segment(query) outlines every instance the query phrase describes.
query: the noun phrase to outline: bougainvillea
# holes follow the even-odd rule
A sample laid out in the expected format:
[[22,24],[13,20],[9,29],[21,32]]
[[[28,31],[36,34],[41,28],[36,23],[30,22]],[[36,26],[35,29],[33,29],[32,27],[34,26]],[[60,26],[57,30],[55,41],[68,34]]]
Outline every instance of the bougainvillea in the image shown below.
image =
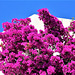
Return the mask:
[[[50,14],[47,8],[43,8],[38,10],[39,19],[43,21],[44,25],[44,31],[42,30],[41,29],[39,34],[36,28],[32,25],[30,25],[31,19],[29,18],[24,19],[20,19],[14,18],[11,23],[7,22],[6,22],[2,24],[5,32],[3,34],[1,31],[0,35],[0,39],[4,42],[0,45],[2,48],[2,53],[0,50],[0,72],[1,70],[4,74],[5,75],[75,75],[75,37],[74,39],[72,34],[71,36],[70,33],[71,31],[75,33],[75,21],[71,22],[70,26],[65,28],[64,27],[61,21],[60,21],[54,16]],[[54,56],[53,54],[56,52],[60,53],[59,54],[59,55]],[[39,26],[40,28],[40,25]]]

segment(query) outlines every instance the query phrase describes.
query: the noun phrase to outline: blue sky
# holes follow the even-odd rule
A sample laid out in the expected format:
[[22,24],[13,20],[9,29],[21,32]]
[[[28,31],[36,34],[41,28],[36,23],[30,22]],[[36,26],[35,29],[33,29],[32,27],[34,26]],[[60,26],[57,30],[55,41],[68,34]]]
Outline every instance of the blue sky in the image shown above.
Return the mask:
[[18,0],[20,1],[16,0],[18,1],[14,0],[9,1],[7,0],[6,1],[4,0],[2,1],[0,0],[0,32],[4,31],[3,30],[2,25],[3,22],[8,22],[6,21],[11,22],[12,19],[14,18],[18,18],[18,19],[22,18],[26,18],[34,14],[37,14],[38,13],[37,10],[43,8],[48,8],[50,13],[55,16],[58,17],[63,18],[72,19],[72,17],[75,17],[75,1],[70,1],[68,0],[64,1],[66,0],[60,1],[56,1],[52,0],[54,1],[46,0],[38,0],[34,1],[30,0],[32,1],[28,0],[29,1],[21,0],[22,1]]

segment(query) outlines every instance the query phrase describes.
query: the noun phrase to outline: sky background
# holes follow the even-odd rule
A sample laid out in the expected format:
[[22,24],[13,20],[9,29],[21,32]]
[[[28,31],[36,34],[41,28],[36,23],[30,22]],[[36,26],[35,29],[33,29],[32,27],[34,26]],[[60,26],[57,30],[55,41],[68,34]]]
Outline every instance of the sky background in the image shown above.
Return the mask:
[[3,22],[8,22],[6,21],[11,22],[12,19],[14,18],[18,18],[18,19],[22,18],[26,18],[34,14],[37,14],[38,13],[37,10],[43,8],[48,8],[49,12],[53,15],[57,17],[69,19],[72,19],[72,17],[75,17],[75,1],[71,1],[67,0],[66,1],[64,0],[62,1],[63,0],[59,1],[52,0],[54,1],[46,0],[35,0],[37,1],[29,0],[25,1],[27,0],[10,0],[12,1],[4,0],[0,0],[0,32],[4,31],[3,30],[2,25]]

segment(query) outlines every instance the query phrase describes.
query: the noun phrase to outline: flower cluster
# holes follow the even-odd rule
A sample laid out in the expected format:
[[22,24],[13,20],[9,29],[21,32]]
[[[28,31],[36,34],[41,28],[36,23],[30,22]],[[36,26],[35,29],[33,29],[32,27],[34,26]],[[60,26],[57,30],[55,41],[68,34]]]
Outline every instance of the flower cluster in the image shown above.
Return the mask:
[[68,28],[69,31],[73,31],[75,34],[75,21],[71,22],[69,27]]
[[[64,28],[64,27],[61,21],[60,21],[54,16],[50,14],[47,8],[43,8],[38,10],[39,19],[43,21],[44,25],[44,31],[42,30],[41,29],[39,34],[36,28],[32,25],[30,25],[31,19],[29,18],[24,19],[20,19],[14,18],[11,23],[7,22],[6,22],[2,24],[5,32],[4,33],[0,33],[0,39],[4,42],[0,45],[2,48],[2,53],[0,50],[0,72],[1,70],[4,74],[5,75],[75,75],[75,38],[72,38],[72,37],[69,32],[70,30],[73,31],[75,30],[75,22],[72,22],[72,25],[70,27],[66,28]],[[60,53],[60,55],[55,55],[57,56],[52,55],[56,52]]]

